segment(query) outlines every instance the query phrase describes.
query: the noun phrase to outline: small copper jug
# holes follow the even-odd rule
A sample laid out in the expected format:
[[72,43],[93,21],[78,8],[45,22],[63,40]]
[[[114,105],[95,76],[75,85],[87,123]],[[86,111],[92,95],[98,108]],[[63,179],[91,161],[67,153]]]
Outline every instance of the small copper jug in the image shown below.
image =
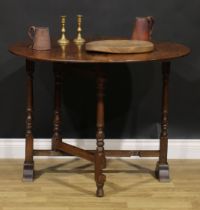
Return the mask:
[[49,28],[47,27],[40,27],[31,26],[28,30],[28,34],[30,38],[33,42],[33,44],[32,48],[35,50],[50,50],[51,48],[51,43],[50,39]]
[[151,16],[147,16],[149,17],[136,17],[134,28],[132,36],[133,41],[134,40],[139,40],[150,41],[152,37],[152,33],[154,22],[154,18]]

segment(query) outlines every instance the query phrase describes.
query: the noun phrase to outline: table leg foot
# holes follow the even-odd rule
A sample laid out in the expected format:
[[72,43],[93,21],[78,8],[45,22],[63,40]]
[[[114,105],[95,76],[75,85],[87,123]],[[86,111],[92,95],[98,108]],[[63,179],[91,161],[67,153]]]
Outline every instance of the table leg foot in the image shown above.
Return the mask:
[[169,169],[169,165],[167,164],[161,164],[158,162],[156,167],[155,174],[156,178],[161,182],[169,182],[170,180]]
[[99,153],[97,150],[95,157],[95,179],[97,188],[96,195],[98,197],[103,197],[104,195],[104,189],[103,191],[104,184],[106,180],[106,176],[103,174],[103,170],[102,169],[106,167],[106,161],[105,154],[103,153]]
[[23,171],[23,181],[28,182],[32,182],[34,178],[34,162],[30,163],[26,163],[25,161]]
[[98,197],[103,197],[104,195],[104,189],[103,191],[104,184],[106,177],[104,174],[101,174],[98,178],[98,180],[96,180],[96,184],[97,188],[96,195]]

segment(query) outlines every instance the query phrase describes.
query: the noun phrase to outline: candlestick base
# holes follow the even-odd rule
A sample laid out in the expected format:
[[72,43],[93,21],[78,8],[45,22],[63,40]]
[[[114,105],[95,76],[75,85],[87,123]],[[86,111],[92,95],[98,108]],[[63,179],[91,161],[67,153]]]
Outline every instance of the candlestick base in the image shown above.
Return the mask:
[[62,45],[65,45],[69,43],[69,40],[64,36],[66,35],[62,35],[62,36],[57,42]]
[[77,44],[81,44],[85,43],[85,39],[79,37],[75,39],[74,38],[74,42]]

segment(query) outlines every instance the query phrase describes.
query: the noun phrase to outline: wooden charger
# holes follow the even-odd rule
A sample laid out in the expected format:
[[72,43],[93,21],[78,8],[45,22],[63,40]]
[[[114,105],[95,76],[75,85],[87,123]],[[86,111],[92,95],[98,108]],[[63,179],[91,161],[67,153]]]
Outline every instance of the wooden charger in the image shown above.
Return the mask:
[[154,50],[154,45],[153,43],[148,41],[132,40],[102,40],[100,41],[94,41],[86,43],[86,45],[85,47],[87,51],[91,51],[109,53],[141,53],[150,52]]

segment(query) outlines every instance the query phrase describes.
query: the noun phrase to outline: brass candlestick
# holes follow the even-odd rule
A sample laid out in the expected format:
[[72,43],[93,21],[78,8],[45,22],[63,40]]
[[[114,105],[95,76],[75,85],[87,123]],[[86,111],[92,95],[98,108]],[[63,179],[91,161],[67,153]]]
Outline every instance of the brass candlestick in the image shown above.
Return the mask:
[[82,17],[84,16],[80,15],[77,15],[77,27],[78,25],[77,30],[77,38],[75,39],[74,40],[75,43],[79,44],[80,43],[84,43],[85,41],[85,39],[83,39],[81,34],[82,30]]
[[61,37],[58,41],[59,44],[65,45],[69,43],[69,40],[67,39],[65,33],[66,35],[66,16],[61,16],[61,33],[62,33]]

